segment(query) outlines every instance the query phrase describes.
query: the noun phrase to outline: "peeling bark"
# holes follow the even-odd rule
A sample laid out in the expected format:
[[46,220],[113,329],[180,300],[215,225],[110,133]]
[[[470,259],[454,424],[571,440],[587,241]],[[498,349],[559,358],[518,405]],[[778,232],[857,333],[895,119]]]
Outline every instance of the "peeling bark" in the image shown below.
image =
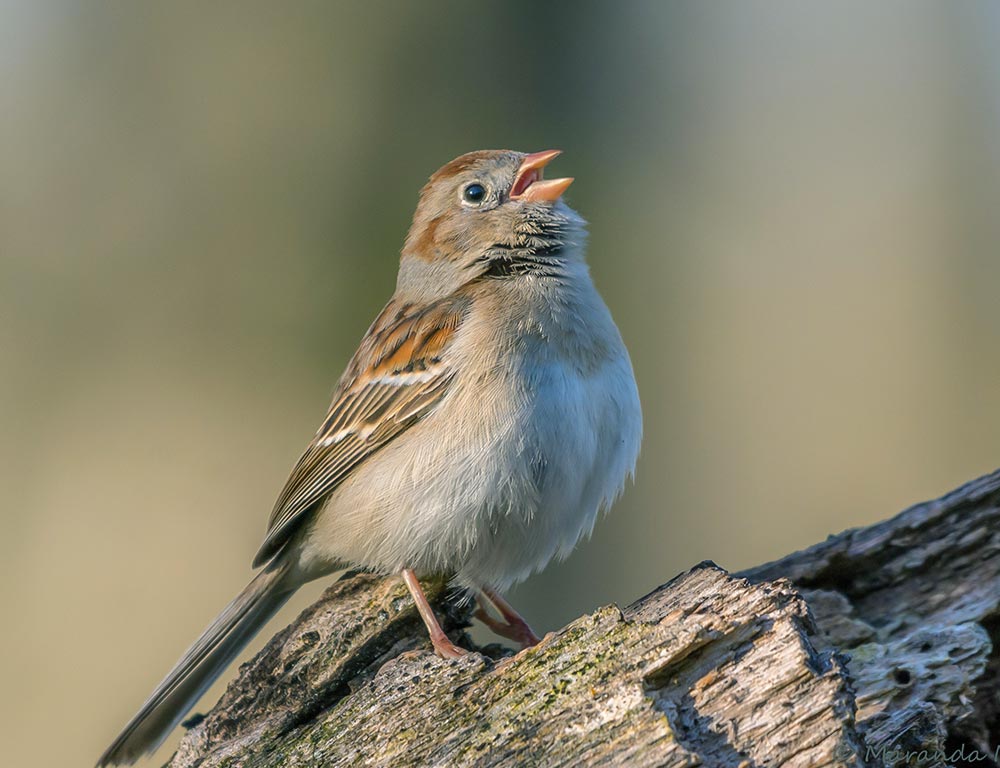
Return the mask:
[[452,638],[475,652],[458,661],[442,661],[429,652],[426,634],[404,587],[398,581],[356,572],[343,577],[247,665],[209,714],[193,723],[169,765],[173,768],[224,766],[508,766],[512,765],[731,766],[996,765],[993,751],[1000,737],[1000,665],[993,651],[1000,622],[1000,475],[999,471],[872,527],[852,530],[775,562],[732,576],[711,563],[700,564],[622,610],[611,606],[582,617],[516,657],[497,645],[477,649],[463,632],[470,610],[439,581],[427,585],[427,593]]
[[1000,664],[994,650],[1000,635],[1000,470],[969,483],[938,500],[914,506],[891,519],[869,527],[847,531],[820,544],[741,574],[761,584],[782,577],[795,585],[810,607],[822,634],[815,645],[835,649],[848,658],[847,669],[855,694],[858,728],[871,754],[886,755],[886,765],[995,765],[1000,738]]

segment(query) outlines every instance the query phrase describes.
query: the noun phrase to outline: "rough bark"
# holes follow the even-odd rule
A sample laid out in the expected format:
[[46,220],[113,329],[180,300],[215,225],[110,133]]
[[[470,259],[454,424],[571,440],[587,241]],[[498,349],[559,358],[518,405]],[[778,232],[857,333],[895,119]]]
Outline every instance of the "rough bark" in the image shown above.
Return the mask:
[[1000,664],[993,650],[1000,622],[1000,471],[972,482],[941,499],[913,507],[883,523],[846,532],[808,549],[734,576],[704,562],[624,609],[605,607],[544,638],[539,646],[514,656],[497,645],[477,650],[463,633],[470,610],[439,582],[427,586],[448,633],[475,652],[460,661],[442,661],[429,652],[425,632],[401,583],[360,573],[346,575],[247,664],[212,711],[192,724],[170,766],[507,766],[518,765],[727,766],[997,765],[994,752],[1000,736]]

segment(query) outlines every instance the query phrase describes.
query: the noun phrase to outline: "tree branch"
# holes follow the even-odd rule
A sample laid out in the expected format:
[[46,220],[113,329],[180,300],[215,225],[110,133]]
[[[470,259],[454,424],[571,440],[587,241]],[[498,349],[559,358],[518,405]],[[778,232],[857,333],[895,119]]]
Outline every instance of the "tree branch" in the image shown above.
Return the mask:
[[[439,660],[429,652],[426,634],[404,587],[398,581],[360,573],[346,575],[249,662],[210,713],[193,724],[169,766],[491,766],[534,765],[709,766],[997,765],[992,751],[1000,736],[1000,664],[993,650],[1000,621],[1000,470],[937,500],[916,506],[881,524],[845,532],[806,550],[735,576],[704,562],[623,609],[609,606],[579,619],[516,657],[495,644],[456,662]],[[426,589],[448,632],[468,648],[469,605],[456,601],[440,580]]]

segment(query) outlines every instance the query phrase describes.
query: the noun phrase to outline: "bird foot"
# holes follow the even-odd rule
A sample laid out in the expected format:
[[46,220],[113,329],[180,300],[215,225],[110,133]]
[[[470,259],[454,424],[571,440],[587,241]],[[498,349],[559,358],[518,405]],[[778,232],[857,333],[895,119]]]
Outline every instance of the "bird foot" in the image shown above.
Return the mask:
[[459,659],[469,654],[469,652],[453,643],[446,635],[442,637],[431,638],[435,653],[440,657],[444,659]]
[[540,640],[527,623],[519,616],[512,620],[504,621],[497,619],[490,615],[484,607],[480,606],[473,615],[494,632],[519,644],[522,650],[538,644]]

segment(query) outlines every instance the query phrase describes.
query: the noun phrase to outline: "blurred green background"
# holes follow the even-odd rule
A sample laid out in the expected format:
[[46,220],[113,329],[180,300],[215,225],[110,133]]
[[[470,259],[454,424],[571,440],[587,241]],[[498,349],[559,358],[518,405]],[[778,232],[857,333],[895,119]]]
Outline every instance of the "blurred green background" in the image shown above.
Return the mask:
[[[628,602],[705,557],[733,570],[765,561],[851,526],[873,522],[1000,465],[1000,9],[989,2],[492,3],[40,3],[0,2],[0,521],[3,533],[0,734],[6,765],[89,765],[182,651],[245,582],[275,494],[326,409],[331,388],[367,325],[393,289],[397,255],[421,184],[444,161],[476,148],[564,149],[552,172],[577,177],[568,199],[591,223],[591,268],[632,352],[644,406],[646,435],[636,485],[573,557],[520,587],[512,598],[543,631],[610,601]],[[276,621],[285,623],[323,587],[305,593]]]

